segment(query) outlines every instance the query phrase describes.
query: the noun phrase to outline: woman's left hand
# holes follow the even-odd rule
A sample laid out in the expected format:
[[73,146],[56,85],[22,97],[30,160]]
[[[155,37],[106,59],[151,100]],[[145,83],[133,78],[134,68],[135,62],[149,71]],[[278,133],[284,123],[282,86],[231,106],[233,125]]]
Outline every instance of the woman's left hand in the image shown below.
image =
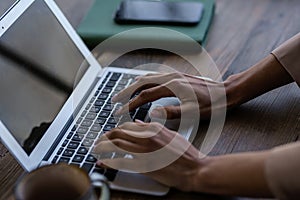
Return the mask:
[[[132,122],[124,124],[106,133],[98,140],[93,150],[99,157],[97,164],[103,167],[107,167],[122,170],[140,172],[166,185],[177,188],[184,191],[193,191],[198,171],[201,167],[202,164],[206,159],[193,145],[177,133],[166,128],[158,123],[146,123],[139,121],[136,123]],[[115,152],[115,157],[112,159],[104,156],[112,153]]]

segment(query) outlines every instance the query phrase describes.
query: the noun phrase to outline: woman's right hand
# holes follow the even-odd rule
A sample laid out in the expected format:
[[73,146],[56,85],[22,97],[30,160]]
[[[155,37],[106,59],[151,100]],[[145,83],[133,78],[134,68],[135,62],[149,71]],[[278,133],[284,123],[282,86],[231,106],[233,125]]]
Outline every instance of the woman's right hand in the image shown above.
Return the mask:
[[[199,109],[201,119],[209,119],[212,109],[218,109],[216,110],[226,109],[227,105],[226,100],[226,92],[223,82],[218,82],[204,78],[189,75],[180,73],[169,73],[167,74],[148,74],[144,76],[137,77],[134,83],[113,97],[113,102],[121,102],[125,105],[115,113],[118,114],[122,114],[126,112],[131,111],[144,104],[150,102],[166,97],[177,97],[182,103],[178,106],[171,106],[159,107],[153,110],[150,114],[151,117],[160,118],[167,118],[169,119],[180,118],[182,112],[188,113],[192,113]],[[130,99],[135,92],[140,91],[138,95],[132,99]]]

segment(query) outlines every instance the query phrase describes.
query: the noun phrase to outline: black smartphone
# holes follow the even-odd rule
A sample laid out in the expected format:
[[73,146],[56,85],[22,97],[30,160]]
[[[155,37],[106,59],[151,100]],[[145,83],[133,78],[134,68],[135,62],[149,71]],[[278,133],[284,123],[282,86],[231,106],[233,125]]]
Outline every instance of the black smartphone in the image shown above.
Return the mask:
[[185,1],[177,1],[179,2],[171,1],[163,1],[141,0],[123,0],[120,4],[119,8],[116,12],[114,19],[116,23],[123,24],[161,24],[184,25],[196,25],[201,19],[203,11],[203,4],[199,2]]

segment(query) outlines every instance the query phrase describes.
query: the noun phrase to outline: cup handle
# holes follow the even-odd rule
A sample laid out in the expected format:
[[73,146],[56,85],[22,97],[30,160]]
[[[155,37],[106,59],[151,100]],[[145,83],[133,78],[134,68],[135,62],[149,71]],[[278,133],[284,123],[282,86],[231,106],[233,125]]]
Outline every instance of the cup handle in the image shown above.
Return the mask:
[[92,173],[90,177],[91,177],[91,180],[94,187],[97,186],[97,188],[100,184],[101,186],[101,194],[99,198],[99,200],[109,200],[110,198],[110,193],[109,184],[107,179],[104,175],[97,173]]

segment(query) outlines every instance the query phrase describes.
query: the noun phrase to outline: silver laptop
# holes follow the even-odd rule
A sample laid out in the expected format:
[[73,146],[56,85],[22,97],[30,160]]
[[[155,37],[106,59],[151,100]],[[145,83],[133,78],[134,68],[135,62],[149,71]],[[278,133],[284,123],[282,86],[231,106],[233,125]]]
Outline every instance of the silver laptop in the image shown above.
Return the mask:
[[[92,152],[92,147],[96,139],[107,131],[122,123],[123,117],[115,117],[111,115],[118,105],[110,102],[111,96],[126,87],[133,81],[135,76],[147,73],[148,71],[134,70],[112,67],[102,68],[73,29],[53,0],[19,0],[1,17],[0,26],[0,44],[14,55],[0,53],[0,90],[1,94],[0,107],[0,132],[1,140],[15,157],[25,170],[30,171],[42,165],[64,162],[81,167],[89,173],[96,172],[104,174],[110,181],[110,185],[112,189],[155,195],[163,195],[167,193],[169,188],[140,174],[98,168],[95,163],[96,159]],[[164,102],[153,102],[145,109],[151,109],[157,104],[164,104]],[[81,68],[81,77],[76,73],[85,60],[86,68]],[[182,133],[188,140],[192,131],[188,130]],[[131,118],[140,117],[138,108]],[[28,62],[24,67],[21,63],[25,58]],[[172,102],[167,97],[165,102]],[[78,83],[73,87],[75,79]],[[113,151],[109,157],[113,158]],[[34,63],[32,67],[28,63]],[[143,120],[148,116],[143,116]]]

